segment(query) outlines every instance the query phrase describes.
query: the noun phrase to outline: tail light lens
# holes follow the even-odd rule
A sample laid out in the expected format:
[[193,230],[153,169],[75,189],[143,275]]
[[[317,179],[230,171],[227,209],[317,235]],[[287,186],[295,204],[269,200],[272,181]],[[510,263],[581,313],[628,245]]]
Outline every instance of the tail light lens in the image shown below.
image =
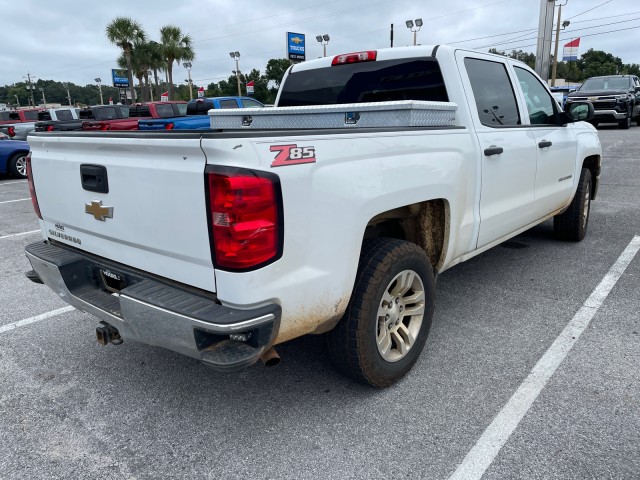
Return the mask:
[[278,177],[274,174],[243,169],[221,169],[217,168],[206,173],[212,242],[212,255],[216,267],[228,270],[240,271],[258,268],[276,260],[281,257],[283,236],[281,192]]
[[10,137],[14,137],[15,135],[15,127],[11,126],[12,127],[8,127],[7,132]]
[[53,125],[50,125],[46,126],[46,131],[48,131],[49,132],[54,130],[54,126]]
[[36,193],[33,179],[31,159],[31,153],[30,151],[26,157],[26,166],[28,182],[30,194],[32,202],[35,212],[39,219],[42,219],[42,217],[39,206]]
[[101,131],[105,131],[109,130],[109,125],[107,124],[101,123],[103,124],[99,124],[99,128]]
[[174,128],[174,123],[172,122],[167,122],[169,123],[165,124],[165,129],[168,130],[173,130]]
[[345,64],[373,61],[377,60],[377,51],[373,50],[371,51],[367,51],[357,52],[340,55],[334,57],[331,65],[333,66]]

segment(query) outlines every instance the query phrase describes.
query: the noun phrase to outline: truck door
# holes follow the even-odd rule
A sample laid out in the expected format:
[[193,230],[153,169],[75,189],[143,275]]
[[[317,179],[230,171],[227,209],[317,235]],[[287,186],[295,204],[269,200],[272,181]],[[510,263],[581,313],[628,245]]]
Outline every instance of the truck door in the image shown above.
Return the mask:
[[557,125],[558,109],[556,103],[538,78],[524,67],[514,66],[514,70],[518,79],[523,102],[526,107],[526,111],[531,130],[537,147],[537,167],[535,183],[535,202],[534,207],[537,218],[541,218],[566,206],[569,202],[574,184],[579,180],[574,176],[577,151],[576,137],[572,127],[568,125]]
[[492,56],[483,56],[459,51],[457,57],[480,147],[481,163],[481,181],[480,224],[477,248],[482,247],[513,232],[534,221],[534,194],[536,167],[536,151],[535,140],[530,128],[522,123],[513,85],[514,78],[509,74],[508,65]]

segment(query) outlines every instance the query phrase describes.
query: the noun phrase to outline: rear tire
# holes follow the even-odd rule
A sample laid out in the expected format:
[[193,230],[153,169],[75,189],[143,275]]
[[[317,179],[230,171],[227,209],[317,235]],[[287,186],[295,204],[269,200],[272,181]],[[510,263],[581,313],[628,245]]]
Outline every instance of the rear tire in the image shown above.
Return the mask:
[[9,173],[14,177],[23,179],[27,178],[26,165],[26,159],[27,153],[18,153],[13,156],[9,159],[8,166]]
[[563,213],[554,217],[554,230],[558,238],[563,240],[576,242],[581,240],[586,236],[590,211],[591,195],[591,174],[590,170],[583,168],[581,172],[579,183],[576,193],[568,209]]
[[337,369],[361,383],[380,388],[389,386],[404,376],[414,365],[423,349],[431,326],[434,308],[435,287],[432,268],[424,250],[417,245],[406,241],[386,238],[377,238],[365,241],[361,254],[354,290],[345,314],[336,327],[326,335],[330,358]]

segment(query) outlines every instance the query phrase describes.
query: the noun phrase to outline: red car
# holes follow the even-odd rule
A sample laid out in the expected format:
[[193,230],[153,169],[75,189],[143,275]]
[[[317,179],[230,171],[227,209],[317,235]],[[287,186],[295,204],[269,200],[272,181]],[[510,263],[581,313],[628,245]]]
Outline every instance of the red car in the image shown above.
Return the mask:
[[152,118],[166,118],[186,115],[187,102],[183,101],[168,101],[162,102],[158,102],[150,102],[133,104],[129,109],[129,117],[127,118],[97,121],[84,121],[82,124],[82,130],[88,130],[93,131],[100,130],[104,131],[109,130],[138,130],[138,120]]

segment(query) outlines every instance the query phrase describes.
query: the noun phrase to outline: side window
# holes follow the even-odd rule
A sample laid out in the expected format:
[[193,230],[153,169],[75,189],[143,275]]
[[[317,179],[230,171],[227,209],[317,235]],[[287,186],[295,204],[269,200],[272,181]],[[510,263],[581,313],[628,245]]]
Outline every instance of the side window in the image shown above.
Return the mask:
[[251,100],[247,99],[242,99],[242,103],[244,108],[261,108],[264,106],[263,105],[256,101]]
[[509,126],[520,125],[521,123],[514,92],[504,64],[496,62],[470,58],[465,58],[465,64],[470,80],[480,120],[483,125],[491,127]]
[[73,119],[72,112],[69,110],[57,110],[56,113],[58,120],[71,120]]
[[159,117],[164,117],[162,118],[170,117],[174,116],[174,112],[172,104],[160,104],[156,105],[156,112]]
[[540,81],[532,74],[523,68],[515,67],[515,71],[524,94],[529,117],[531,125],[547,125],[556,123],[556,112],[553,105],[554,101]]
[[220,108],[223,109],[238,108],[238,104],[237,104],[236,100],[222,100],[218,103],[220,103]]

